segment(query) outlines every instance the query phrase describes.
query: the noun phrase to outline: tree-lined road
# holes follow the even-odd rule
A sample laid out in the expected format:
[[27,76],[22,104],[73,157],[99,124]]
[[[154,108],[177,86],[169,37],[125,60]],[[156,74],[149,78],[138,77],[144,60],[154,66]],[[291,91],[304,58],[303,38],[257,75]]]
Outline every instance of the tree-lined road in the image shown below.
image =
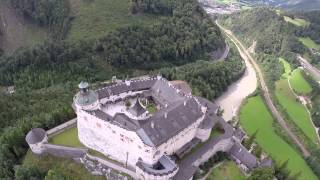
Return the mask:
[[294,142],[300,149],[305,157],[311,156],[310,155],[310,153],[288,126],[284,119],[282,117],[278,110],[276,108],[272,101],[268,88],[264,79],[263,74],[257,63],[244,46],[235,36],[230,30],[226,29],[219,24],[217,20],[216,23],[219,27],[226,35],[236,46],[242,58],[243,58],[250,61],[250,62],[253,66],[258,76],[259,81],[263,95],[264,98],[268,107],[273,115],[281,126],[287,133]]
[[297,56],[297,57],[302,66],[313,76],[315,80],[319,82],[320,80],[320,71],[309,63],[307,60],[300,55]]

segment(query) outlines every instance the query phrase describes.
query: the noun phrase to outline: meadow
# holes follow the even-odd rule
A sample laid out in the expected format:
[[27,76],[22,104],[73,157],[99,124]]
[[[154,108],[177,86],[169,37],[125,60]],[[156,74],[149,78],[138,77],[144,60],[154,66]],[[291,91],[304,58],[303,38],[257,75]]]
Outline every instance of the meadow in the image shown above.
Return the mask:
[[273,126],[274,120],[263,101],[262,96],[255,96],[248,99],[245,104],[241,107],[239,116],[241,125],[244,130],[250,135],[257,131],[256,141],[262,148],[262,149],[274,159],[278,165],[283,163],[284,161],[289,160],[288,165],[288,169],[293,174],[301,172],[301,176],[299,176],[298,180],[313,180],[317,179],[317,178],[301,156],[299,152],[295,151],[292,147],[279,136],[276,133]]
[[[318,137],[315,130],[309,115],[305,106],[299,102],[294,94],[294,92],[290,89],[289,82],[292,87],[296,92],[305,93],[310,93],[312,90],[311,86],[306,82],[301,73],[301,71],[299,75],[299,69],[295,69],[292,73],[290,64],[283,59],[280,59],[280,62],[283,63],[285,71],[280,80],[276,82],[275,95],[279,103],[282,107],[284,111],[288,114],[289,117],[302,131],[313,143],[318,143]],[[290,83],[293,82],[293,84]]]
[[284,73],[282,75],[283,78],[289,78],[291,74],[292,71],[291,66],[285,59],[281,58],[279,58],[280,63],[282,63],[284,68]]
[[307,21],[303,19],[299,18],[293,18],[286,16],[284,16],[284,20],[287,22],[291,23],[297,26],[304,27],[308,26],[310,23]]
[[306,95],[312,92],[312,88],[310,84],[307,82],[303,76],[302,71],[302,69],[294,69],[296,70],[292,71],[291,76],[289,80],[291,86],[294,90],[295,92],[299,94]]
[[246,179],[238,167],[235,162],[231,161],[224,161],[223,163],[213,169],[211,173],[208,177],[207,180],[225,179],[228,180],[244,180]]
[[313,40],[308,37],[307,38],[303,37],[301,37],[300,36],[299,41],[301,41],[306,47],[316,49],[318,51],[320,51],[320,45],[315,43]]
[[130,9],[130,0],[94,0],[96,1],[69,0],[71,5],[71,13],[74,18],[72,21],[70,30],[67,36],[67,39],[70,40],[93,39],[101,37],[113,30],[117,29],[117,28],[135,24],[146,24],[146,25],[154,23],[160,16],[148,15],[144,15],[140,14],[136,15],[131,14]]

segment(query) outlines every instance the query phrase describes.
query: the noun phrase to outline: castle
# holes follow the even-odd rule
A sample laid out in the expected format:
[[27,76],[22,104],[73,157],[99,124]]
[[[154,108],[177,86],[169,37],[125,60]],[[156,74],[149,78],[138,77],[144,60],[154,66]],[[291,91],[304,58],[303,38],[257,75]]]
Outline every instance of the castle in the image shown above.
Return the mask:
[[[115,81],[98,90],[94,91],[89,88],[89,84],[85,82],[80,82],[79,87],[80,91],[75,95],[73,106],[77,115],[76,123],[80,142],[88,148],[95,150],[135,171],[135,178],[140,179],[191,179],[194,172],[193,166],[197,166],[205,161],[218,151],[230,152],[232,157],[247,168],[251,169],[257,167],[258,163],[257,159],[246,150],[241,144],[243,134],[237,135],[232,127],[221,118],[216,115],[218,107],[204,98],[193,96],[188,88],[181,88],[176,84],[168,81],[164,78],[160,76],[144,77],[122,81]],[[34,129],[27,135],[26,139],[33,152],[37,154],[49,153],[52,152],[52,147],[42,145],[47,143],[47,137],[43,135],[46,131],[39,129]],[[172,157],[181,157],[188,152],[199,142],[211,143],[211,147],[194,160],[190,159],[195,164],[185,163],[182,160],[180,167]],[[212,128],[218,125],[225,132],[219,138],[209,141]],[[77,154],[86,154],[82,151]],[[38,133],[40,138],[36,137]]]

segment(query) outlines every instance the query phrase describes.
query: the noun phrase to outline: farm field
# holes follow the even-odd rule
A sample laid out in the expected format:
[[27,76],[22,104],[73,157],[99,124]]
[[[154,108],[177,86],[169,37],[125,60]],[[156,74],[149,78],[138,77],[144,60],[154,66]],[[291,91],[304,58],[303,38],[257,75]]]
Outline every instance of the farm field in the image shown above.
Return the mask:
[[305,20],[300,18],[296,18],[292,19],[291,17],[285,16],[284,15],[284,20],[287,22],[291,23],[297,26],[305,27],[309,25],[310,24],[309,22]]
[[313,40],[308,37],[306,38],[300,37],[299,39],[306,47],[315,49],[319,51],[320,51],[320,45],[316,44]]
[[315,130],[313,126],[309,115],[306,109],[300,102],[296,100],[296,98],[290,88],[287,79],[282,79],[277,82],[276,83],[276,88],[275,93],[276,97],[279,102],[280,105],[282,106],[289,116],[294,122],[303,132],[313,143],[317,143],[318,141],[317,135]]
[[116,0],[118,1],[110,0],[99,0],[91,1],[73,0],[69,0],[71,5],[71,12],[74,19],[71,24],[71,27],[67,39],[71,40],[92,39],[100,37],[111,31],[124,26],[134,24],[151,24],[155,22],[159,16],[147,15],[132,15],[130,12],[130,0]]
[[293,88],[296,93],[301,94],[308,94],[312,92],[312,88],[308,82],[307,82],[303,76],[302,71],[302,69],[295,69],[292,73],[290,79],[289,79],[291,87]]
[[211,174],[208,176],[207,180],[220,180],[218,179],[224,180],[222,179],[231,180],[244,180],[246,179],[236,164],[232,161],[224,161],[222,164],[212,170]]
[[308,112],[304,105],[299,102],[294,94],[294,92],[290,89],[289,82],[293,89],[297,92],[302,94],[311,92],[312,90],[311,86],[308,84],[299,71],[302,69],[297,69],[292,72],[290,64],[286,61],[280,57],[280,62],[283,63],[285,71],[283,75],[282,74],[282,79],[276,82],[276,86],[275,93],[277,99],[279,103],[293,121],[313,143],[318,143],[318,138],[316,132],[314,128]]
[[273,125],[274,121],[271,115],[263,101],[262,96],[255,96],[248,99],[246,103],[241,107],[239,116],[241,125],[248,134],[252,134],[257,131],[256,141],[263,149],[266,152],[275,160],[278,165],[289,159],[288,168],[291,172],[293,174],[300,172],[303,174],[297,179],[302,180],[313,180],[318,179],[313,173],[304,160],[300,155],[300,153],[295,151],[292,147],[279,136],[274,132]]

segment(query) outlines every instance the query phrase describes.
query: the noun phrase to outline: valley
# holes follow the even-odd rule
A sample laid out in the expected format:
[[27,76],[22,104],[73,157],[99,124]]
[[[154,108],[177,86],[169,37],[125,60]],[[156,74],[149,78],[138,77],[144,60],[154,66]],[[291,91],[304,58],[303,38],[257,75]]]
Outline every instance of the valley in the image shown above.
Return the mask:
[[[320,116],[320,37],[319,2],[315,0],[284,1],[228,0],[190,0],[182,1],[160,0],[139,1],[129,0],[43,0],[2,0],[0,7],[0,179],[84,179],[127,178],[126,170],[134,178],[142,174],[131,169],[136,166],[149,175],[145,179],[158,176],[148,170],[166,171],[170,164],[177,176],[171,178],[181,180],[191,176],[195,179],[267,180],[280,179],[317,180],[320,176],[320,143],[319,138]],[[39,158],[31,152],[37,152],[26,136],[34,129],[40,128],[46,131],[77,117],[87,122],[75,109],[76,102],[79,82],[89,82],[99,98],[98,113],[91,113],[96,119],[90,119],[87,128],[92,126],[91,136],[95,141],[84,141],[91,146],[85,156],[76,162],[51,156]],[[142,91],[136,82],[151,89],[151,98],[144,92],[140,96],[127,92],[132,95],[123,99],[124,108],[122,112],[142,104],[140,108],[145,109],[149,118],[142,122],[128,115],[129,119],[101,116],[101,110],[119,102],[115,101],[102,103],[103,96],[121,98],[124,94],[117,94],[115,87],[132,87]],[[207,115],[202,117],[203,123],[195,125],[197,129],[190,140],[180,147],[179,140],[186,140],[190,134],[186,133],[161,149],[151,144],[164,135],[170,135],[172,128],[182,127],[198,110]],[[121,127],[110,131],[114,141],[129,143],[130,152],[124,153],[115,145],[122,163],[118,168],[104,169],[97,159],[90,161],[87,155],[103,159],[112,166],[120,162],[108,156],[116,151],[109,151],[107,139],[103,145],[102,135],[92,135],[102,129],[105,133],[109,127],[104,122]],[[49,138],[47,144],[66,148],[87,148],[80,136],[81,126],[77,125]],[[163,111],[192,106],[188,98],[194,99],[198,107],[184,112],[176,110],[173,115]],[[147,123],[153,118],[161,115],[168,124]],[[139,158],[132,158],[130,167],[126,167],[130,153],[137,153]],[[167,83],[158,87],[149,84],[162,80]],[[100,169],[99,176],[92,176],[95,172],[92,167]],[[165,163],[157,155],[161,152],[166,159]],[[156,93],[163,95],[164,99],[156,99]],[[187,100],[183,101],[175,96],[184,96]],[[86,91],[80,86],[80,94]],[[83,131],[89,140],[88,131]],[[167,149],[176,149],[167,154]],[[208,122],[209,116],[215,122]],[[122,128],[130,135],[124,135]],[[143,146],[137,144],[142,139]],[[169,101],[162,104],[157,101]],[[139,138],[133,138],[136,132]],[[167,84],[169,89],[163,89]],[[207,129],[213,130],[208,134]]]

